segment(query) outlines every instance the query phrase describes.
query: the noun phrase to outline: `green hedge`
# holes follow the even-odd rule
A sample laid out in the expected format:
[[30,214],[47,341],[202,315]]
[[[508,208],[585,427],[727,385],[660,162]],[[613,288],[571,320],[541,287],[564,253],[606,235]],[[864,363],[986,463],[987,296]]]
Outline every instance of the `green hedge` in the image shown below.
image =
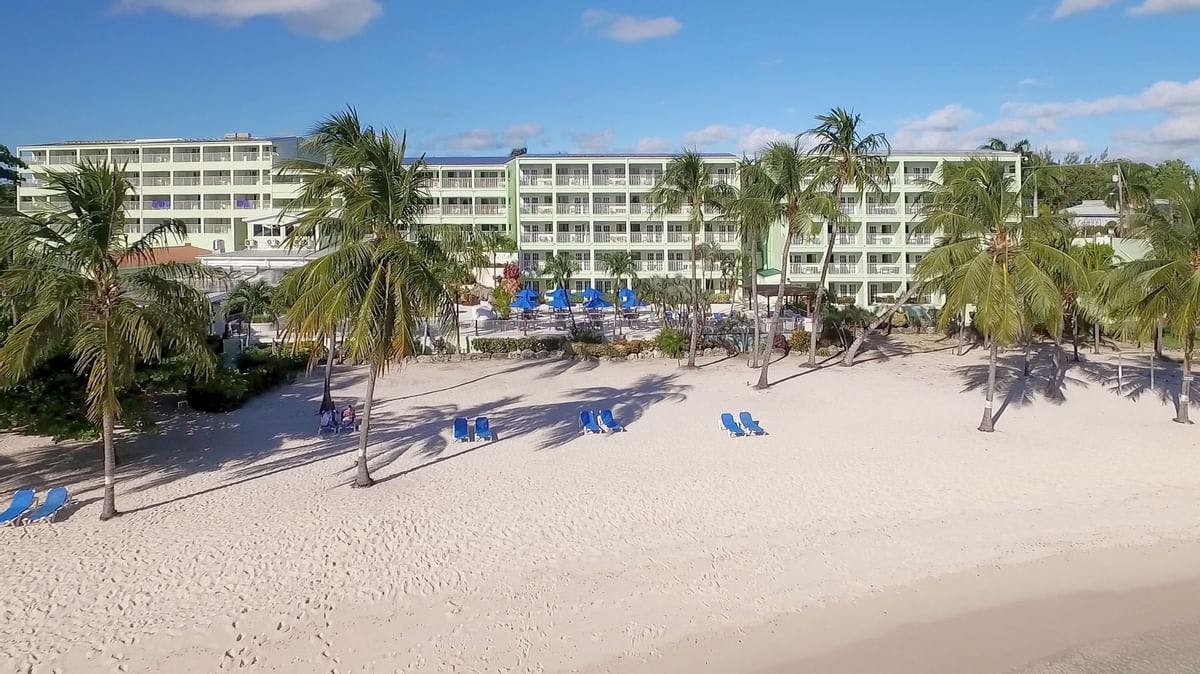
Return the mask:
[[237,356],[236,369],[220,368],[210,379],[191,382],[187,390],[187,401],[193,409],[208,412],[227,412],[239,408],[254,396],[293,380],[298,372],[304,369],[309,357],[306,352],[282,353],[271,349],[249,348]]
[[547,351],[564,350],[567,341],[564,337],[551,336],[547,337],[495,338],[476,338],[471,340],[471,348],[475,351],[483,353],[508,353],[527,350],[538,351],[543,350]]

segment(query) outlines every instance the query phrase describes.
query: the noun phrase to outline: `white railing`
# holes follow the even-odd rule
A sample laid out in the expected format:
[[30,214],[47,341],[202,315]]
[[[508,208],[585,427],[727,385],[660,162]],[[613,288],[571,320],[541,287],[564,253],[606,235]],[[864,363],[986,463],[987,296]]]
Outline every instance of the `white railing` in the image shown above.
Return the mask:
[[203,208],[207,210],[228,210],[232,208],[232,202],[227,200],[220,201],[216,200],[207,200],[202,203],[204,203]]
[[857,215],[859,211],[857,204],[844,204],[839,204],[838,208],[843,214],[850,215]]
[[726,174],[711,174],[712,183],[717,184],[734,185],[735,181],[734,176]]
[[557,214],[587,214],[589,211],[589,204],[563,203],[559,203],[557,206]]
[[667,232],[667,243],[679,243],[690,242],[690,234],[683,232]]
[[259,158],[259,154],[256,152],[242,152],[238,153],[234,153],[234,161],[257,161]]
[[906,214],[914,215],[918,215],[923,213],[927,206],[925,203],[907,203],[905,209]]
[[485,203],[477,205],[477,214],[486,215],[490,215],[503,214],[505,211],[505,206],[502,204]]
[[622,232],[596,232],[594,235],[594,239],[596,243],[627,243],[629,239],[628,233]]
[[[152,153],[148,152],[143,155],[143,163],[167,163],[171,161],[171,156],[167,153]],[[184,162],[188,160],[180,160]]]
[[427,188],[440,188],[441,184],[439,179],[436,177],[426,177],[423,185]]
[[[21,186],[28,188],[38,188],[45,187],[48,183],[45,181],[35,178],[22,180]],[[129,184],[134,184],[131,179]]]
[[556,184],[560,186],[589,186],[589,179],[587,175],[558,175],[556,178]]
[[859,240],[857,234],[842,233],[838,233],[835,238],[835,244],[839,244],[843,245],[850,244],[856,244]]
[[164,176],[148,176],[144,177],[145,186],[169,186],[171,183],[171,178]]
[[829,273],[832,274],[846,275],[859,273],[859,265],[855,263],[833,263],[829,265]]
[[[174,161],[179,162],[192,163],[201,161],[202,155],[198,152],[193,153],[191,152],[183,153],[185,152],[179,152],[174,154]],[[162,155],[165,158],[160,161],[169,161],[168,155]]]
[[631,242],[638,243],[663,243],[664,237],[662,232],[634,232],[630,234]]
[[644,214],[648,215],[653,214],[657,204],[644,202],[629,203],[629,214]]
[[867,245],[894,245],[896,237],[892,234],[867,234]]
[[224,186],[229,185],[232,183],[230,176],[204,176],[203,183],[205,185]]
[[589,242],[590,235],[586,232],[561,232],[557,234],[557,243],[580,244],[585,244]]
[[260,200],[255,200],[239,199],[235,201],[235,208],[240,209],[255,209],[259,208]]
[[215,153],[203,153],[203,161],[210,162],[226,162],[231,161],[231,154],[227,152],[219,152]]
[[554,183],[552,176],[542,175],[528,175],[524,174],[519,177],[519,184],[523,186],[552,186]]
[[520,241],[523,243],[555,243],[555,235],[551,233],[533,233],[523,232],[520,236]]
[[625,214],[628,210],[627,204],[623,203],[618,203],[599,202],[595,203],[593,212],[597,214]]
[[80,161],[82,163],[91,163],[95,164],[104,163],[108,163],[109,159],[108,154],[81,154]]
[[501,188],[506,186],[502,178],[496,177],[480,177],[474,179],[474,186],[477,188],[483,188],[487,189],[494,188]]
[[611,185],[618,186],[623,186],[627,184],[626,176],[622,174],[616,175],[598,174],[592,176],[592,184],[595,186],[607,186]]
[[794,246],[815,246],[824,245],[825,240],[823,235],[802,235],[798,236],[794,236],[792,244]]
[[802,263],[789,263],[789,274],[798,275],[820,275],[820,264]]
[[176,176],[172,181],[175,186],[190,186],[199,185],[201,180],[199,176]]
[[425,205],[422,214],[425,215],[437,215],[441,214],[441,206],[437,205]]
[[574,261],[579,271],[591,271],[592,267],[592,260],[584,260],[576,259]]
[[629,181],[629,185],[652,187],[657,185],[661,180],[661,174],[631,174]]
[[174,206],[176,209],[187,210],[199,210],[201,207],[201,202],[198,200],[174,200]]
[[932,175],[928,173],[912,173],[906,172],[904,175],[904,183],[910,185],[921,185],[932,178]]
[[45,156],[24,156],[20,158],[27,164],[30,165],[45,165],[49,162]]
[[669,260],[667,265],[668,271],[691,271],[691,265],[690,261],[682,260]]
[[442,206],[443,214],[448,215],[470,215],[472,212],[472,207],[468,204],[443,204]]
[[233,184],[238,185],[255,185],[259,184],[259,176],[235,176],[233,179]]
[[552,214],[554,211],[554,206],[551,204],[542,204],[522,204],[520,207],[520,213],[528,215],[533,214]]
[[73,155],[69,155],[65,156],[61,155],[57,156],[51,155],[49,160],[49,164],[54,165],[65,165],[77,163],[77,158]]
[[868,263],[868,274],[877,275],[885,275],[889,276],[893,275],[897,275],[901,273],[901,265],[897,263]]
[[144,200],[142,206],[143,210],[167,210],[171,208],[171,203],[170,199],[156,199],[152,200]]
[[449,177],[443,179],[443,187],[448,188],[470,188],[472,185],[472,181],[470,177]]
[[128,201],[123,203],[123,206],[126,211],[131,211],[142,210],[142,206],[140,202],[130,202]]
[[664,267],[664,262],[661,260],[634,260],[634,267],[636,271],[663,271]]
[[138,153],[126,154],[122,154],[112,153],[112,162],[115,164],[125,164],[140,163],[140,156]]
[[709,232],[704,235],[704,241],[710,243],[729,243],[736,242],[738,239],[736,232]]
[[907,274],[911,275],[915,273],[917,268],[918,262],[908,262],[906,265],[906,270]]
[[933,236],[931,233],[915,233],[908,236],[908,243],[915,245],[928,245],[932,244]]
[[872,215],[892,215],[897,214],[898,210],[897,206],[894,204],[869,204],[867,207],[867,214]]

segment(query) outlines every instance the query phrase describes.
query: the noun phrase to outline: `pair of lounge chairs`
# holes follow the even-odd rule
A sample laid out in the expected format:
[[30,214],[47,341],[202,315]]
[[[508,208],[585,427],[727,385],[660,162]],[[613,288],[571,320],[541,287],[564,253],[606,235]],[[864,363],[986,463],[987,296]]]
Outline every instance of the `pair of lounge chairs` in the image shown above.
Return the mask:
[[35,508],[36,492],[32,489],[22,489],[14,492],[11,504],[0,516],[0,526],[15,526],[19,524],[27,525],[39,522],[51,523],[55,517],[66,505],[70,500],[68,489],[64,487],[54,487],[47,492],[40,505]]
[[[474,440],[491,442],[493,438],[489,420],[486,416],[482,416],[475,419],[474,428]],[[453,426],[454,440],[457,442],[470,442],[472,438],[467,418],[463,417],[455,417]]]
[[731,437],[742,437],[754,435],[766,435],[766,432],[753,417],[749,412],[744,411],[739,414],[740,425],[734,418],[732,414],[727,412],[721,415],[721,425],[724,430],[728,431]]
[[620,423],[616,421],[611,409],[606,408],[596,412],[585,410],[581,411],[579,417],[580,425],[583,430],[584,434],[593,433],[602,433],[607,430],[609,432],[620,432],[626,430]]
[[344,419],[337,416],[329,417],[323,414],[319,423],[318,435],[323,432],[329,432],[335,434],[346,432],[351,432],[357,430],[358,425],[357,418]]

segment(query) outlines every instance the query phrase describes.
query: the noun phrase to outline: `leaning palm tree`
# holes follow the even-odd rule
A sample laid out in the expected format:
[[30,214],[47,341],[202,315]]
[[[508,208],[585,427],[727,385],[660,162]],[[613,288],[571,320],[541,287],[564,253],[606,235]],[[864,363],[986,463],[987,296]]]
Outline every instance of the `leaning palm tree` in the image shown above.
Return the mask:
[[[806,138],[814,144],[809,152],[817,164],[817,182],[826,186],[834,201],[838,201],[844,187],[852,185],[860,193],[868,191],[881,195],[890,182],[890,171],[887,158],[891,148],[886,136],[880,132],[863,135],[860,128],[862,124],[861,116],[842,108],[834,108],[829,113],[817,116],[818,125],[797,137],[797,141]],[[808,366],[816,367],[816,349],[822,311],[826,305],[827,279],[836,237],[833,223],[841,219],[840,211],[835,218],[830,218],[828,238],[813,309],[813,329],[811,333]]]
[[194,264],[155,261],[154,248],[183,240],[187,233],[184,224],[173,220],[156,226],[131,244],[124,231],[123,203],[132,189],[120,168],[86,163],[74,171],[43,174],[50,188],[65,195],[66,209],[4,219],[0,250],[11,255],[13,264],[4,271],[0,284],[29,303],[0,349],[0,386],[10,386],[28,377],[38,364],[63,350],[74,360],[76,371],[86,379],[87,418],[101,427],[104,463],[103,521],[116,516],[114,428],[122,416],[121,395],[133,382],[137,364],[161,360],[167,353],[187,356],[199,374],[212,371],[216,360],[204,341],[212,321],[212,306],[204,293],[188,282],[214,278],[215,274]]
[[943,182],[932,186],[932,198],[924,213],[927,227],[955,234],[939,243],[919,262],[914,277],[920,282],[930,282],[945,290],[945,305],[940,315],[943,326],[968,305],[975,305],[975,326],[990,342],[986,398],[980,431],[991,432],[994,427],[993,407],[998,349],[1009,346],[1024,338],[1036,322],[1055,332],[1062,329],[1064,313],[1057,279],[1067,278],[1080,285],[1086,282],[1083,271],[1070,255],[1044,242],[1045,234],[1030,229],[1036,221],[1022,221],[1022,200],[1012,177],[1005,172],[1004,163],[976,157],[951,170],[943,169]]
[[273,305],[273,290],[264,279],[253,282],[242,281],[237,284],[226,299],[226,312],[236,309],[241,312],[246,325],[246,345],[249,346],[253,342],[252,321],[255,316],[265,314],[270,311]]
[[[795,235],[816,233],[824,220],[837,218],[837,199],[823,192],[820,181],[813,180],[815,170],[819,168],[819,164],[803,153],[798,142],[788,143],[777,141],[767,146],[762,152],[758,163],[748,168],[752,173],[746,179],[736,211],[764,222],[781,224],[784,228],[776,306],[782,308],[785,295],[791,244]],[[782,311],[777,310],[769,325],[756,389],[769,387],[768,372],[775,336],[779,334]]]
[[1145,257],[1120,264],[1104,283],[1105,296],[1113,314],[1129,316],[1123,331],[1130,337],[1147,338],[1162,320],[1182,339],[1183,359],[1183,378],[1175,421],[1190,424],[1189,417],[1192,360],[1197,331],[1200,326],[1200,184],[1166,186],[1158,195],[1166,204],[1150,202],[1132,215],[1134,233],[1148,243],[1151,252]]
[[285,320],[299,339],[315,339],[326,335],[332,322],[348,321],[343,345],[348,356],[369,365],[358,445],[358,457],[355,487],[374,484],[368,469],[367,450],[376,381],[390,366],[416,354],[417,322],[432,309],[446,328],[455,320],[455,306],[437,269],[445,255],[433,238],[411,236],[427,197],[424,158],[407,161],[405,137],[363,126],[353,108],[323,120],[305,141],[305,149],[325,161],[289,160],[282,167],[283,172],[303,175],[307,180],[288,209],[298,215],[288,245],[302,238],[315,239],[318,232],[334,249],[297,271],[297,291]]
[[691,253],[690,264],[692,291],[692,303],[689,309],[692,315],[692,321],[687,366],[695,368],[696,354],[701,324],[701,315],[699,283],[697,278],[698,244],[697,237],[704,228],[704,209],[719,209],[724,188],[714,181],[702,156],[695,149],[685,149],[682,153],[672,158],[667,164],[661,180],[647,195],[647,199],[656,204],[652,215],[661,218],[670,213],[687,211]]

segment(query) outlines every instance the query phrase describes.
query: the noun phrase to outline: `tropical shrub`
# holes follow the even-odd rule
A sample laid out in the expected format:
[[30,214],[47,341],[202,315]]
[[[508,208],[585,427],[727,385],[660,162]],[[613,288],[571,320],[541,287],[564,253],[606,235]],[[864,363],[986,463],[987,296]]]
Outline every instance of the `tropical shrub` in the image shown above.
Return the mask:
[[502,319],[508,319],[511,315],[511,304],[515,296],[506,288],[502,286],[493,290],[492,295],[492,307],[497,316]]
[[661,330],[654,340],[656,348],[670,357],[679,358],[688,347],[689,343],[688,336],[681,330],[671,327],[666,327]]
[[209,412],[227,412],[241,407],[253,396],[293,380],[296,374],[307,366],[310,353],[300,350],[284,353],[271,349],[249,348],[238,355],[236,369],[220,368],[211,378],[191,381],[186,390],[187,403],[195,410]]
[[725,292],[718,292],[713,295],[712,299],[712,303],[719,304],[725,304],[730,303],[731,299],[730,294]]
[[471,341],[471,345],[474,350],[481,353],[508,353],[527,350],[536,351],[549,351],[562,350],[566,342],[566,338],[555,336],[548,337],[494,338],[476,338]]
[[802,353],[807,353],[810,347],[810,337],[809,332],[803,329],[798,328],[793,331],[788,339],[790,349]]
[[604,342],[604,338],[602,334],[594,330],[588,329],[581,328],[573,330],[570,334],[570,341],[588,344],[600,344]]

